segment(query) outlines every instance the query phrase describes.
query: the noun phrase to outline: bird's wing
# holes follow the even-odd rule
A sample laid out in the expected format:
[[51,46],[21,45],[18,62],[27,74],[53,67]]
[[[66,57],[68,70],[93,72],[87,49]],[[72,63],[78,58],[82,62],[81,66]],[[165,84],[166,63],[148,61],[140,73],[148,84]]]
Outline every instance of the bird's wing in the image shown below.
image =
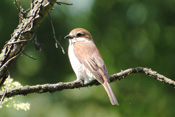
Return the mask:
[[105,81],[109,82],[108,73],[107,74],[107,69],[103,60],[97,48],[93,42],[91,41],[87,41],[89,42],[78,42],[74,43],[74,49],[75,55],[82,64],[93,74],[100,83],[103,83]]

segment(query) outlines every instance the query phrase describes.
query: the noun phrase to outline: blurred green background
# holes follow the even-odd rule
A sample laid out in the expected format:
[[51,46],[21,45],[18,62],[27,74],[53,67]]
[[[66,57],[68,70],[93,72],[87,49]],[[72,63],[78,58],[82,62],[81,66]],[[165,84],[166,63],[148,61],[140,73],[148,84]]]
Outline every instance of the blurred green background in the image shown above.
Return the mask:
[[[55,5],[53,10],[50,13],[54,23],[57,38],[64,48],[66,52],[66,54],[62,54],[60,48],[56,49],[51,27],[50,20],[48,16],[37,30],[37,38],[39,43],[43,44],[42,51],[35,51],[33,44],[33,40],[28,43],[24,51],[29,55],[33,56],[36,60],[31,59],[22,54],[13,62],[10,69],[11,77],[18,81],[24,85],[30,85],[74,81],[76,77],[70,65],[67,53],[68,44],[68,40],[64,40],[64,36],[68,34],[73,28],[82,27],[90,31],[93,36],[94,40],[102,55],[108,69],[109,75],[131,67],[137,67],[139,66],[151,68],[163,75],[175,80],[175,0],[162,0],[158,1],[148,0],[112,0],[108,1],[92,0],[63,0],[61,1],[73,3],[73,6],[60,5],[62,6]],[[3,117],[59,117],[139,117],[175,117],[175,89],[143,74],[133,74],[122,80],[111,83],[111,86],[121,106],[112,106],[109,101],[108,97],[102,86],[84,88],[69,90],[65,90],[60,92],[40,94],[32,94],[25,96],[16,96],[15,99],[30,103],[32,108],[28,111],[19,111],[5,107],[0,110],[0,116]],[[18,24],[18,12],[14,4],[13,5],[14,0],[1,0],[0,7],[0,50],[3,46],[10,38],[10,36]],[[29,8],[31,0],[20,0],[25,9]]]

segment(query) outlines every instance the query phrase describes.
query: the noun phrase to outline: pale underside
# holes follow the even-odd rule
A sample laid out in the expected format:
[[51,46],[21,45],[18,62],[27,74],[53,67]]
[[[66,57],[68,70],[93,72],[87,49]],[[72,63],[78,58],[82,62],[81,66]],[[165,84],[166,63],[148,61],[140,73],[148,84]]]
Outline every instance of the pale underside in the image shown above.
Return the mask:
[[101,83],[103,83],[105,81],[109,82],[108,77],[107,70],[103,60],[98,50],[93,42],[94,41],[84,41],[82,37],[82,41],[79,41],[74,43],[73,40],[70,39],[69,42],[69,53],[68,51],[70,61],[73,69],[77,77],[77,80],[83,80],[84,82],[84,84],[86,84],[90,82],[95,79],[96,79]]

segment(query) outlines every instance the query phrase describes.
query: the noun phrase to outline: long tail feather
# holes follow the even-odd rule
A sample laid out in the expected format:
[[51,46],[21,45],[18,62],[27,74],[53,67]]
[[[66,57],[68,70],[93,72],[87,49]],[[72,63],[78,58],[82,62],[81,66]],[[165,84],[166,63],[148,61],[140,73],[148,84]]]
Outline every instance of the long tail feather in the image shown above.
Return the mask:
[[110,101],[112,105],[119,105],[119,104],[110,86],[108,82],[105,82],[101,85],[103,85],[109,97]]

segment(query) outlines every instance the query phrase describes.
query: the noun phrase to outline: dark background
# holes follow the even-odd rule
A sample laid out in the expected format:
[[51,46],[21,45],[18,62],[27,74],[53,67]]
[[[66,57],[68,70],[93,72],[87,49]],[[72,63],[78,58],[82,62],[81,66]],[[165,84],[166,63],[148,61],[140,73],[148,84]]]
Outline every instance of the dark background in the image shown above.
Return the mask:
[[[165,76],[175,80],[175,0],[163,0],[159,1],[145,0],[112,0],[108,1],[92,0],[64,0],[64,2],[69,2],[75,4],[72,6],[60,5],[62,6],[55,5],[53,10],[50,13],[54,23],[57,38],[65,50],[66,54],[63,55],[60,48],[56,49],[49,17],[47,17],[37,30],[37,39],[43,46],[42,51],[36,52],[33,45],[33,40],[28,43],[24,51],[27,54],[37,59],[38,60],[33,60],[22,54],[15,60],[11,66],[10,71],[12,77],[23,85],[30,85],[74,81],[76,77],[70,65],[67,54],[68,40],[64,40],[64,36],[68,34],[73,28],[81,27],[87,29],[92,35],[97,46],[103,57],[108,69],[109,75],[116,73],[128,68],[141,66],[150,68]],[[64,117],[116,117],[171,117],[175,116],[175,89],[144,74],[133,74],[122,80],[110,84],[121,106],[112,106],[109,101],[108,97],[102,86],[96,86],[85,88],[69,90],[65,90],[60,92],[41,94],[32,94],[25,96],[16,96],[15,99],[20,101],[29,102],[32,108],[28,111],[18,111],[14,109],[3,107],[0,111],[0,116],[7,117],[15,116],[22,117],[53,117],[57,116]],[[10,38],[10,36],[18,24],[18,12],[12,0],[1,0],[0,5],[0,50],[3,46]],[[25,9],[29,8],[31,0],[20,0]]]

